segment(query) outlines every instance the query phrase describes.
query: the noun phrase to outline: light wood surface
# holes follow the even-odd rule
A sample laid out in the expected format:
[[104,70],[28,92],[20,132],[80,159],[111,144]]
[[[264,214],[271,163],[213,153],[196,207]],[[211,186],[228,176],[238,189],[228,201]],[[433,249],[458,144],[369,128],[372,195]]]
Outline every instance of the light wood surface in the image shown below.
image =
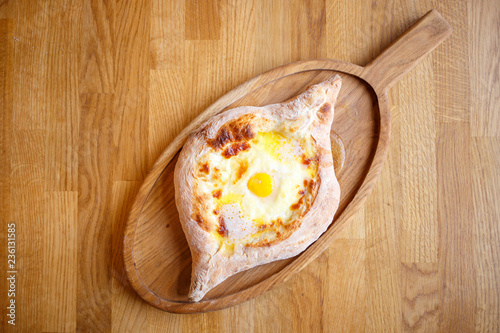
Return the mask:
[[[110,331],[118,332],[203,331],[389,331],[496,332],[500,331],[500,118],[499,114],[500,3],[496,1],[266,1],[216,2],[143,0],[137,1],[94,1],[5,1],[0,3],[0,101],[1,147],[0,180],[2,231],[1,277],[7,270],[7,224],[15,220],[17,233],[16,327],[9,326],[6,319],[8,282],[0,279],[1,330],[25,332]],[[453,27],[453,35],[391,88],[388,94],[391,107],[391,140],[388,156],[373,192],[336,241],[297,275],[277,287],[249,301],[221,311],[192,315],[170,314],[150,306],[131,290],[123,265],[123,232],[130,208],[142,182],[161,152],[194,118],[225,93],[249,79],[272,68],[300,60],[330,58],[365,66],[430,8],[436,8]]]
[[[381,54],[364,68],[349,63],[332,60],[314,60],[297,62],[270,70],[246,82],[224,95],[194,120],[178,135],[159,157],[144,182],[133,204],[125,230],[124,241],[124,261],[129,280],[136,292],[145,300],[157,308],[176,313],[196,313],[218,310],[241,303],[255,297],[286,280],[305,267],[338,238],[354,214],[360,209],[376,182],[388,150],[390,134],[390,108],[387,97],[387,90],[425,56],[451,34],[451,27],[435,9],[425,15]],[[325,81],[337,73],[342,77],[342,88],[337,100],[336,119],[332,127],[344,140],[348,154],[345,172],[337,174],[341,191],[341,200],[333,222],[325,233],[305,251],[296,257],[247,270],[228,279],[209,292],[201,302],[191,303],[187,297],[190,281],[190,252],[183,234],[176,209],[173,187],[173,174],[177,155],[189,134],[215,114],[239,106],[262,106],[286,101],[305,90],[308,86]]]

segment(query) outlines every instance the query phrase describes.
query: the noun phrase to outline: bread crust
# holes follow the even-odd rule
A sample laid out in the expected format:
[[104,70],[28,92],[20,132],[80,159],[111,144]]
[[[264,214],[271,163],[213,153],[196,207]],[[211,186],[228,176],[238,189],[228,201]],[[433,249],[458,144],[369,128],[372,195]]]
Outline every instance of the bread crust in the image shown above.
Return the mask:
[[[330,129],[334,115],[334,107],[341,85],[341,77],[336,75],[328,80],[308,88],[305,92],[286,102],[259,107],[245,106],[226,111],[211,118],[190,135],[181,152],[174,171],[175,198],[181,224],[189,245],[192,257],[192,274],[190,291],[188,296],[191,301],[200,301],[208,291],[232,275],[259,265],[292,257],[302,252],[324,232],[332,222],[340,200],[340,188],[335,174],[331,152]],[[297,121],[301,119],[308,120],[299,122],[309,127],[311,136],[316,144],[318,167],[318,185],[315,190],[315,195],[310,201],[307,211],[300,218],[295,229],[285,239],[260,246],[247,246],[236,243],[233,254],[229,256],[219,251],[220,245],[208,231],[211,227],[203,224],[208,220],[201,211],[199,220],[193,211],[200,194],[194,192],[196,175],[199,157],[214,149],[223,149],[229,145],[251,139],[260,127],[267,122],[290,121]],[[236,132],[224,133],[224,126],[228,127],[235,120],[247,119],[234,126]]]

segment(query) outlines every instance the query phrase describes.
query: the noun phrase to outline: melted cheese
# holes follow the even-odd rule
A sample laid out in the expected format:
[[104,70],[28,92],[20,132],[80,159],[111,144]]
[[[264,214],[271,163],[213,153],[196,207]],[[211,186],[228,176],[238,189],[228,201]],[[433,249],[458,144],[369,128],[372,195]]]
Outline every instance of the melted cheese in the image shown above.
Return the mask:
[[279,232],[307,209],[305,202],[302,198],[308,191],[306,184],[317,177],[317,163],[311,162],[314,149],[309,141],[287,136],[283,133],[272,131],[267,132],[259,132],[254,139],[250,140],[250,148],[228,158],[221,155],[221,150],[210,150],[202,160],[207,162],[211,167],[208,175],[198,182],[199,189],[206,193],[214,193],[209,202],[210,208],[218,212],[217,220],[224,224],[223,228],[226,233],[222,235],[217,232],[211,232],[212,236],[221,241],[221,247],[230,248],[234,242],[250,243],[271,237],[270,231]]

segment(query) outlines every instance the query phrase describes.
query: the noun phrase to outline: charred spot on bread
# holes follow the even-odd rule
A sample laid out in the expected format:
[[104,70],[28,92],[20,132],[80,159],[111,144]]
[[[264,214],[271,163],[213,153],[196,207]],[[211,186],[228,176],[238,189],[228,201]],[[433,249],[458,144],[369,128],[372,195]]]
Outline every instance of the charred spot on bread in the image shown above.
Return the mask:
[[239,141],[246,140],[250,140],[254,138],[256,134],[254,133],[250,124],[244,124],[236,122],[232,122],[228,124],[231,130],[235,139],[235,140]]
[[216,181],[217,180],[220,178],[220,169],[216,167],[214,167],[213,170],[213,177]]
[[[298,210],[302,205],[304,201],[304,195],[301,195],[298,201],[290,206],[290,209],[293,210]],[[300,192],[304,193],[304,191],[300,191],[299,194]]]
[[331,104],[329,103],[325,103],[320,107],[319,111],[323,113],[329,112],[331,109]]
[[319,109],[317,113],[317,117],[322,121],[325,121],[329,112],[331,109],[331,104],[329,103],[324,103]]
[[222,156],[226,158],[230,158],[237,155],[238,154],[242,151],[248,150],[252,146],[247,142],[238,142],[230,145],[222,152]]
[[256,135],[252,128],[249,124],[246,124],[242,130],[242,134],[245,139],[249,140],[253,139]]
[[218,234],[223,237],[227,237],[228,230],[227,229],[224,220],[225,219],[221,216],[219,216],[219,226],[217,230]]
[[222,127],[218,132],[215,138],[207,141],[208,145],[209,145],[216,150],[217,150],[225,146],[228,142],[233,141],[234,141],[234,137],[227,127]]
[[201,214],[197,213],[194,213],[192,217],[195,222],[203,229],[206,231],[209,231],[210,229],[210,228],[207,224],[203,218]]
[[311,166],[311,164],[315,164],[319,163],[319,157],[317,154],[313,156],[308,157],[304,154],[302,154],[301,158],[302,164],[307,166]]
[[295,219],[286,225],[282,218],[276,218],[278,219],[272,220],[270,224],[262,226],[259,230],[259,233],[267,233],[268,235],[261,240],[253,242],[249,242],[244,245],[247,247],[251,247],[253,248],[270,246],[281,242],[291,236],[293,232],[299,228],[302,223],[302,218]]
[[214,191],[213,190],[212,195],[213,197],[218,199],[220,198],[222,194],[222,190],[219,189]]
[[306,158],[306,157],[303,153],[302,158],[302,164],[309,166],[311,164],[312,160],[312,158]]
[[239,165],[237,170],[235,180],[234,179],[233,184],[235,184],[245,173],[248,169],[248,161],[244,160],[239,164]]
[[199,170],[200,174],[201,173],[209,174],[210,170],[208,162],[203,163],[200,167]]
[[317,190],[317,188],[319,184],[313,180],[311,180],[308,185],[308,191],[312,193],[316,188]]
[[316,187],[317,189],[318,183],[311,179],[310,181],[306,180],[303,181],[304,185],[309,192],[313,192]]
[[251,114],[246,114],[234,120],[228,122],[221,127],[214,138],[207,140],[208,145],[214,149],[217,150],[221,149],[231,142],[235,142],[248,141],[254,138],[256,134],[251,125],[250,121],[256,117]]

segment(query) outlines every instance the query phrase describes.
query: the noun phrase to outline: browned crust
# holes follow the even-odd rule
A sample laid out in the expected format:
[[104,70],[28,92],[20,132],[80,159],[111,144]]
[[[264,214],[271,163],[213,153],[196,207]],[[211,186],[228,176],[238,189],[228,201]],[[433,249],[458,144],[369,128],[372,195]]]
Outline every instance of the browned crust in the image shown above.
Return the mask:
[[[316,181],[312,180],[310,181],[304,180],[304,184],[307,192],[299,191],[300,198],[294,204],[293,203],[291,209],[294,205],[295,207],[294,211],[302,207],[306,207],[306,209],[295,219],[292,222],[285,225],[281,219],[279,219],[276,221],[272,221],[270,228],[276,230],[276,236],[271,240],[252,243],[245,245],[251,247],[268,246],[279,243],[291,236],[294,231],[300,228],[305,215],[309,212],[313,202],[316,198],[318,191],[320,180]],[[280,226],[284,229],[283,233],[276,228]],[[301,195],[300,192],[304,192]]]
[[327,118],[329,113],[331,109],[331,104],[327,102],[320,107],[317,113],[318,118],[324,121],[324,118]]
[[203,163],[200,163],[200,166],[198,170],[200,173],[209,174],[210,172],[209,163],[207,162]]
[[227,159],[237,155],[241,152],[247,150],[249,150],[251,146],[248,142],[238,142],[230,144],[226,147],[222,153],[222,156],[226,158]]
[[217,150],[221,149],[230,143],[237,143],[243,141],[248,141],[254,138],[256,134],[252,124],[252,120],[255,119],[255,115],[250,114],[246,114],[234,120],[229,121],[220,128],[214,138],[207,140],[207,144],[214,149]]
[[[258,247],[269,246],[280,243],[290,237],[295,230],[299,229],[304,219],[304,217],[309,211],[315,198],[316,198],[319,186],[319,181],[315,182],[312,179],[307,186],[310,195],[308,195],[302,190],[299,192],[304,192],[295,204],[291,206],[297,205],[295,209],[296,210],[302,207],[306,207],[306,209],[295,219],[290,223],[284,224],[280,218],[263,227],[260,231],[275,231],[275,237],[271,240],[267,240],[245,244],[248,247]],[[284,229],[284,232],[280,232],[279,229]]]
[[224,218],[221,216],[219,216],[219,225],[217,229],[217,232],[223,237],[227,237],[227,233],[228,233],[225,223]]
[[210,231],[210,227],[205,221],[200,213],[194,213],[192,216],[193,220],[204,230],[206,231]]
[[240,163],[236,172],[236,176],[234,181],[232,182],[235,183],[245,174],[248,169],[248,162],[246,161],[242,161],[244,162]]

